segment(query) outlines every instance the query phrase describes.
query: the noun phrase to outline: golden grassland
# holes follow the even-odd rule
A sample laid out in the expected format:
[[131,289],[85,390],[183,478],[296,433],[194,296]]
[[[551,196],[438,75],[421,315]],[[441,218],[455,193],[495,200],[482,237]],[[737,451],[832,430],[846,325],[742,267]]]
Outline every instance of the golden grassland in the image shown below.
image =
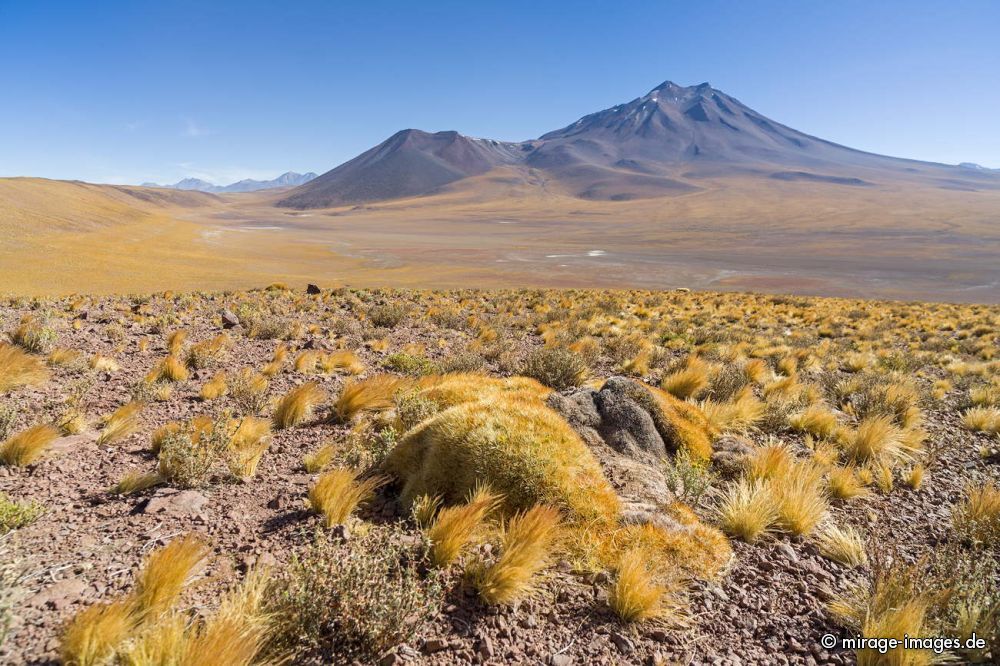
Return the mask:
[[732,179],[699,182],[705,191],[674,197],[617,202],[582,201],[515,170],[500,169],[454,185],[433,196],[316,211],[296,211],[272,206],[281,194],[268,193],[221,197],[146,188],[119,188],[33,179],[0,179],[0,228],[6,235],[0,249],[0,271],[4,292],[39,294],[142,292],[166,288],[179,290],[245,288],[274,281],[431,288],[532,286],[750,289],[833,295],[972,302],[996,300],[1000,278],[997,253],[988,249],[998,241],[995,220],[1000,193],[920,189],[901,181],[874,188]]
[[[0,407],[53,379],[39,368],[56,358],[82,378],[98,373],[92,349],[67,350],[66,335],[86,323],[112,345],[98,371],[114,375],[122,364],[140,359],[143,369],[128,401],[106,414],[86,414],[86,403],[62,386],[66,406],[52,422],[13,429],[0,409],[0,465],[29,466],[44,456],[53,437],[79,420],[100,423],[100,444],[113,448],[137,430],[147,405],[178,400],[174,386],[196,387],[201,412],[184,422],[146,423],[147,467],[130,471],[110,492],[113,502],[158,484],[186,488],[225,482],[254,484],[274,427],[290,447],[319,423],[336,425],[337,438],[302,453],[303,468],[316,477],[299,493],[312,511],[292,515],[315,530],[315,539],[267,583],[253,575],[210,608],[188,613],[177,601],[206,556],[206,543],[184,536],[149,556],[132,589],[81,610],[61,634],[64,663],[192,663],[197,653],[220,664],[258,664],[340,653],[372,659],[416,634],[446,590],[472,589],[482,606],[510,605],[536,594],[561,559],[578,575],[602,573],[606,599],[591,601],[626,625],[683,623],[692,580],[717,581],[737,564],[736,553],[782,541],[858,571],[857,585],[831,592],[830,617],[868,636],[979,634],[1000,650],[1000,597],[974,581],[997,579],[1000,538],[1000,490],[983,478],[955,490],[946,537],[933,547],[890,562],[879,553],[898,544],[858,516],[877,502],[905,502],[941,472],[942,459],[959,446],[972,459],[995,460],[1000,452],[995,426],[1000,408],[1000,307],[984,305],[901,303],[745,294],[589,290],[407,291],[338,288],[311,295],[274,285],[248,292],[157,294],[115,297],[13,298],[1,302],[9,338],[0,365]],[[633,460],[635,477],[671,479],[666,494],[637,513],[608,471],[619,458],[588,439],[554,406],[553,393],[615,386],[644,412],[666,446],[666,454]],[[400,508],[388,525],[364,512],[376,496]],[[222,310],[235,314],[240,326],[220,334]],[[252,344],[261,352],[249,367],[242,351]],[[330,538],[349,529],[361,537],[340,543]],[[226,372],[226,390],[203,390]],[[276,389],[283,378],[296,388]]]

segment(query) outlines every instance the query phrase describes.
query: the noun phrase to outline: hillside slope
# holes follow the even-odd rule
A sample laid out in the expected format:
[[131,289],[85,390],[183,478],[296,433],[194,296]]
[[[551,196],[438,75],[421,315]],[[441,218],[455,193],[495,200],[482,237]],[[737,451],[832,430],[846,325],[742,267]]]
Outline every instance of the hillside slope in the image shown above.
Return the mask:
[[211,205],[219,201],[212,195],[203,193],[113,185],[99,185],[75,181],[63,181],[35,178],[0,178],[0,231],[39,231],[72,230],[81,231],[146,219],[169,210],[190,209]]

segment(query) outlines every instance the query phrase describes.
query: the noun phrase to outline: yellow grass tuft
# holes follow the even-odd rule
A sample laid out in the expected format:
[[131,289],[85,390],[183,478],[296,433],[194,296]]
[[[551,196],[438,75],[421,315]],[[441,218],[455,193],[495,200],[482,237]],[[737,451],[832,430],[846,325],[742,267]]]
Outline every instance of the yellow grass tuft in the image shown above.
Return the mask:
[[189,372],[187,367],[177,356],[169,355],[154,368],[147,376],[147,381],[151,383],[158,381],[178,382],[185,381],[189,378]]
[[499,504],[502,497],[491,492],[484,486],[479,486],[471,494],[467,502],[461,505],[446,507],[439,510],[434,521],[427,530],[426,534],[431,546],[430,555],[432,563],[439,567],[446,567],[456,560],[462,550],[482,527],[484,521]]
[[923,464],[915,464],[908,472],[905,479],[905,482],[907,486],[914,490],[919,489],[923,482],[926,470]]
[[969,487],[966,491],[966,498],[954,508],[954,525],[957,532],[969,540],[988,545],[995,545],[1000,543],[1000,487],[992,482],[988,482],[978,487]]
[[324,399],[324,393],[315,382],[308,382],[290,391],[278,402],[273,415],[273,421],[276,428],[281,429],[297,426],[312,417],[314,407]]
[[441,506],[441,498],[425,495],[421,495],[414,500],[411,508],[411,512],[414,520],[421,529],[426,529],[432,524]]
[[772,491],[777,501],[777,524],[781,529],[797,536],[809,534],[827,514],[828,502],[822,478],[822,468],[809,462],[797,462],[783,474],[770,480]]
[[712,456],[712,440],[718,433],[698,407],[675,397],[666,391],[636,383],[636,390],[631,390],[629,397],[640,403],[651,415],[658,432],[670,449],[687,452],[693,460],[706,461]]
[[860,533],[852,527],[841,528],[831,523],[820,527],[815,534],[814,538],[821,554],[827,558],[851,568],[865,565],[868,560],[864,541]]
[[81,352],[73,349],[63,348],[56,348],[49,353],[46,360],[47,364],[51,366],[67,366],[72,364],[81,357]]
[[200,399],[204,401],[209,401],[217,399],[225,395],[228,389],[226,380],[226,376],[224,372],[219,372],[209,381],[202,386],[199,392]]
[[186,648],[188,638],[186,632],[189,625],[187,617],[179,612],[174,612],[159,620],[153,625],[140,630],[137,635],[126,642],[116,651],[122,663],[132,666],[157,666],[178,663]]
[[320,356],[318,352],[307,350],[299,354],[294,361],[294,368],[296,372],[307,374],[312,374],[316,372],[317,364]]
[[154,663],[181,664],[185,666],[248,666],[273,662],[262,658],[272,617],[263,609],[264,596],[268,581],[268,573],[262,569],[250,572],[241,586],[227,595],[216,613],[188,631],[173,652],[163,652],[171,657]]
[[827,488],[832,498],[846,500],[867,495],[868,491],[865,486],[859,479],[855,469],[852,467],[836,467],[829,471],[827,479]]
[[873,415],[862,420],[853,434],[849,435],[844,442],[845,453],[855,461],[864,462],[872,461],[887,462],[898,460],[909,460],[917,451],[902,429],[895,425],[890,415]]
[[[206,368],[218,359],[229,347],[231,343],[230,337],[225,333],[221,333],[215,337],[196,344],[189,349],[186,359],[186,363],[189,367],[197,369]],[[171,352],[175,355],[179,354],[179,350],[176,352]]]
[[271,432],[270,421],[249,416],[240,420],[230,440],[227,461],[231,473],[238,479],[246,479],[252,477],[255,473],[260,460],[270,443]]
[[600,559],[608,566],[614,566],[622,553],[633,548],[642,548],[646,553],[656,553],[656,570],[672,577],[678,572],[683,572],[684,576],[707,580],[714,578],[732,560],[732,550],[730,542],[720,530],[703,523],[691,509],[678,501],[660,508],[671,521],[669,528],[653,524],[627,525],[612,531],[605,540],[604,554]]
[[139,608],[143,614],[155,616],[170,610],[178,600],[184,587],[209,555],[208,549],[200,539],[191,534],[175,539],[165,546],[153,552],[147,559],[137,579],[133,595]]
[[170,355],[179,355],[182,350],[187,338],[187,332],[183,329],[172,332],[167,339],[167,346]]
[[339,468],[324,473],[309,491],[308,497],[311,508],[324,517],[324,523],[327,528],[345,523],[358,505],[374,496],[374,491],[386,481],[381,477],[371,477],[360,481],[357,473],[351,469]]
[[162,482],[161,477],[156,473],[145,473],[137,471],[129,471],[109,490],[109,494],[118,495],[129,495],[152,487]]
[[90,368],[97,371],[116,372],[120,369],[118,363],[113,358],[105,356],[97,352],[91,359],[89,363]]
[[609,591],[608,598],[608,605],[623,622],[630,623],[661,619],[668,615],[671,609],[666,602],[670,589],[658,581],[649,564],[650,555],[641,548],[633,548],[623,554],[618,564],[616,577]]
[[123,643],[138,624],[140,619],[137,607],[131,599],[123,599],[109,603],[93,605],[76,614],[67,626],[61,638],[60,653],[62,663],[68,666],[97,666],[107,663],[110,657],[114,654],[116,647]]
[[546,566],[551,555],[552,547],[557,538],[560,522],[559,510],[550,506],[538,505],[523,513],[517,514],[508,521],[501,535],[501,553],[498,559],[475,575],[476,585],[482,599],[489,604],[508,604],[521,597],[530,590],[532,577]]
[[315,451],[304,455],[303,460],[303,465],[306,471],[310,473],[316,473],[321,471],[329,465],[340,449],[339,446],[333,443],[328,443],[323,445]]
[[770,483],[764,480],[741,479],[726,487],[722,492],[716,507],[716,519],[721,529],[728,534],[751,543],[767,533],[778,519],[778,504]]
[[319,361],[321,369],[326,373],[330,373],[341,369],[352,375],[359,375],[365,372],[366,368],[364,364],[361,360],[354,352],[348,351],[338,351],[322,356]]
[[7,466],[13,466],[22,467],[30,465],[40,458],[45,451],[59,435],[58,430],[47,424],[39,424],[12,436],[0,445],[0,464]]
[[[853,631],[869,638],[896,638],[926,636],[928,627],[928,614],[935,600],[933,595],[919,591],[921,577],[914,568],[898,568],[885,571],[877,572],[871,586],[853,585],[829,602],[829,609],[833,616]],[[929,651],[905,649],[901,646],[881,653],[875,649],[863,649],[856,652],[858,666],[882,666],[888,664],[903,666],[923,666],[935,663],[934,655]]]
[[15,388],[42,383],[48,378],[48,372],[40,360],[26,353],[16,346],[0,343],[0,393],[5,393]]
[[650,365],[652,350],[648,348],[644,348],[633,358],[622,365],[622,370],[629,374],[637,376],[646,376],[651,372]]
[[719,402],[709,399],[700,401],[697,405],[713,428],[721,432],[742,432],[748,430],[763,417],[765,410],[765,405],[750,392],[743,392],[733,400],[725,402]]
[[977,432],[997,433],[1000,432],[1000,407],[972,407],[965,411],[962,416],[962,421],[966,428],[972,431]]
[[360,413],[378,411],[389,409],[394,406],[394,397],[397,391],[405,386],[405,381],[391,375],[377,375],[362,381],[347,381],[333,407],[333,418],[340,423],[347,423]]
[[801,393],[804,387],[799,382],[797,376],[788,376],[777,379],[765,385],[763,391],[766,398],[770,400],[785,401],[795,400]]
[[789,425],[795,430],[807,433],[823,439],[831,437],[834,433],[838,425],[835,415],[825,406],[817,403],[809,405],[802,411],[789,417]]
[[684,399],[697,397],[709,384],[709,365],[697,357],[691,356],[688,360],[685,367],[666,376],[661,383],[661,388],[677,398]]
[[132,401],[120,407],[110,415],[103,419],[103,427],[98,439],[98,444],[105,445],[120,441],[135,431],[138,425],[138,417],[142,409],[142,403]]
[[749,459],[747,472],[751,479],[770,479],[783,476],[794,463],[794,457],[786,444],[772,441],[772,443],[756,448]]
[[767,364],[761,359],[750,359],[743,366],[743,373],[750,382],[757,384],[762,384],[768,379],[768,371]]

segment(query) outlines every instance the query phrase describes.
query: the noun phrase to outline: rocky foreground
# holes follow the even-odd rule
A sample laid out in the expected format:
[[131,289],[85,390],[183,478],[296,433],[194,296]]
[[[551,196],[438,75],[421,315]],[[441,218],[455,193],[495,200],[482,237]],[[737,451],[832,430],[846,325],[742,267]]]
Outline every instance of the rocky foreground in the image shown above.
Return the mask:
[[[657,292],[292,290],[278,286],[256,292],[0,301],[0,433],[0,544],[6,564],[0,580],[0,663],[202,663],[232,594],[242,594],[240,628],[220,663],[290,663],[843,664],[860,660],[853,650],[822,647],[821,639],[904,629],[918,635],[960,635],[971,628],[994,643],[976,652],[955,651],[956,660],[998,660],[1000,513],[998,438],[1000,309],[994,307]],[[92,630],[86,651],[69,639],[88,608],[141,603],[149,562],[163,547],[189,539],[202,549],[169,605],[129,607],[127,626],[102,649]],[[538,507],[554,507],[559,523],[523,582],[500,593],[485,583],[510,551],[513,520]],[[435,531],[449,507],[469,507],[484,483],[498,496],[456,556],[444,563]],[[314,490],[340,470],[373,489],[344,518]],[[641,560],[636,587],[656,592],[637,615],[623,611],[629,556]],[[912,579],[889,606],[919,605],[920,618],[901,618],[884,608],[888,582]],[[925,663],[930,654],[911,650],[900,663]],[[851,608],[881,620],[853,622]],[[893,657],[860,654],[866,664]]]

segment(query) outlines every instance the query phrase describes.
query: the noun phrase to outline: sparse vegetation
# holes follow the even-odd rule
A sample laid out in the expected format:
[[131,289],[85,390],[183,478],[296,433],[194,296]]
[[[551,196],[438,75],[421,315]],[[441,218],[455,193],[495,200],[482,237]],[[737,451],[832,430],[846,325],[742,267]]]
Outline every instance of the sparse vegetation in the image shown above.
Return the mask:
[[463,549],[483,527],[483,522],[499,504],[502,498],[482,485],[473,491],[466,502],[459,505],[442,508],[436,512],[436,516],[425,532],[430,545],[430,558],[434,565],[440,567],[448,566],[456,560]]
[[58,431],[49,424],[39,424],[13,435],[0,444],[0,465],[24,467],[32,464],[40,458],[46,450],[59,435]]
[[411,639],[420,633],[425,623],[439,609],[441,590],[436,578],[423,579],[418,568],[423,558],[421,551],[408,549],[391,533],[373,531],[366,537],[340,544],[329,543],[322,534],[302,556],[296,559],[280,582],[270,588],[266,608],[275,619],[276,627],[271,640],[271,651],[298,659],[316,659],[327,661],[343,657],[369,659],[377,657],[389,648]]
[[538,505],[509,519],[501,532],[500,541],[500,556],[489,565],[481,564],[473,571],[472,575],[481,598],[489,604],[508,604],[520,598],[530,590],[532,577],[547,565],[552,555],[552,547],[557,538],[560,519],[558,510],[553,507]]
[[358,505],[370,499],[378,487],[384,483],[384,479],[380,477],[371,477],[364,479],[359,479],[356,472],[348,469],[335,469],[323,474],[310,489],[308,500],[313,511],[322,515],[326,528],[345,523]]
[[554,389],[559,390],[581,385],[586,379],[589,371],[583,358],[569,349],[555,348],[543,348],[533,352],[525,359],[522,374],[537,380],[543,384]]
[[132,434],[138,428],[138,416],[144,406],[140,402],[132,401],[122,406],[103,419],[103,426],[97,442],[104,445],[118,442]]
[[768,532],[778,518],[777,503],[771,486],[766,481],[743,479],[729,486],[721,493],[717,507],[717,519],[720,526],[726,533],[748,542],[753,542]]
[[288,392],[280,401],[275,408],[273,419],[275,427],[279,429],[294,427],[301,424],[312,417],[315,406],[323,400],[324,394],[317,384],[313,382],[308,382]]
[[0,394],[5,393],[15,388],[44,382],[48,377],[48,373],[43,363],[35,357],[31,356],[14,346],[0,343]]
[[0,537],[9,532],[31,524],[44,513],[44,507],[36,502],[16,502],[0,492]]
[[[633,657],[661,649],[649,632],[615,625],[649,622],[673,645],[694,598],[708,624],[728,639],[758,622],[741,646],[748,661],[763,661],[774,652],[760,628],[776,626],[806,646],[826,596],[851,632],[997,637],[998,509],[995,469],[1000,443],[990,425],[1000,388],[996,308],[731,294],[520,290],[421,292],[342,288],[307,294],[294,286],[246,292],[0,301],[0,319],[8,333],[28,315],[52,330],[46,358],[17,344],[0,344],[0,452],[23,461],[28,447],[10,444],[36,424],[51,424],[56,434],[81,434],[40,450],[27,468],[0,469],[0,548],[25,538],[48,568],[55,548],[78,547],[83,568],[17,579],[32,596],[65,578],[86,581],[89,607],[74,607],[76,596],[24,607],[32,630],[13,634],[15,660],[33,652],[51,660],[57,605],[77,612],[59,648],[69,664],[233,664],[408,661],[421,652],[437,659],[546,661],[554,651],[533,641],[581,613],[598,638],[593,651],[572,644],[565,650],[574,660],[620,660],[630,641]],[[155,550],[159,540],[178,550],[176,526],[190,524],[200,532],[191,554]],[[210,549],[222,553],[196,591],[183,592]],[[720,657],[710,639],[689,646],[695,661]],[[771,606],[763,581],[799,604]],[[997,647],[978,654],[949,653],[958,662],[993,659]],[[862,654],[861,663],[884,663],[889,656]],[[511,638],[493,617],[520,633]]]

